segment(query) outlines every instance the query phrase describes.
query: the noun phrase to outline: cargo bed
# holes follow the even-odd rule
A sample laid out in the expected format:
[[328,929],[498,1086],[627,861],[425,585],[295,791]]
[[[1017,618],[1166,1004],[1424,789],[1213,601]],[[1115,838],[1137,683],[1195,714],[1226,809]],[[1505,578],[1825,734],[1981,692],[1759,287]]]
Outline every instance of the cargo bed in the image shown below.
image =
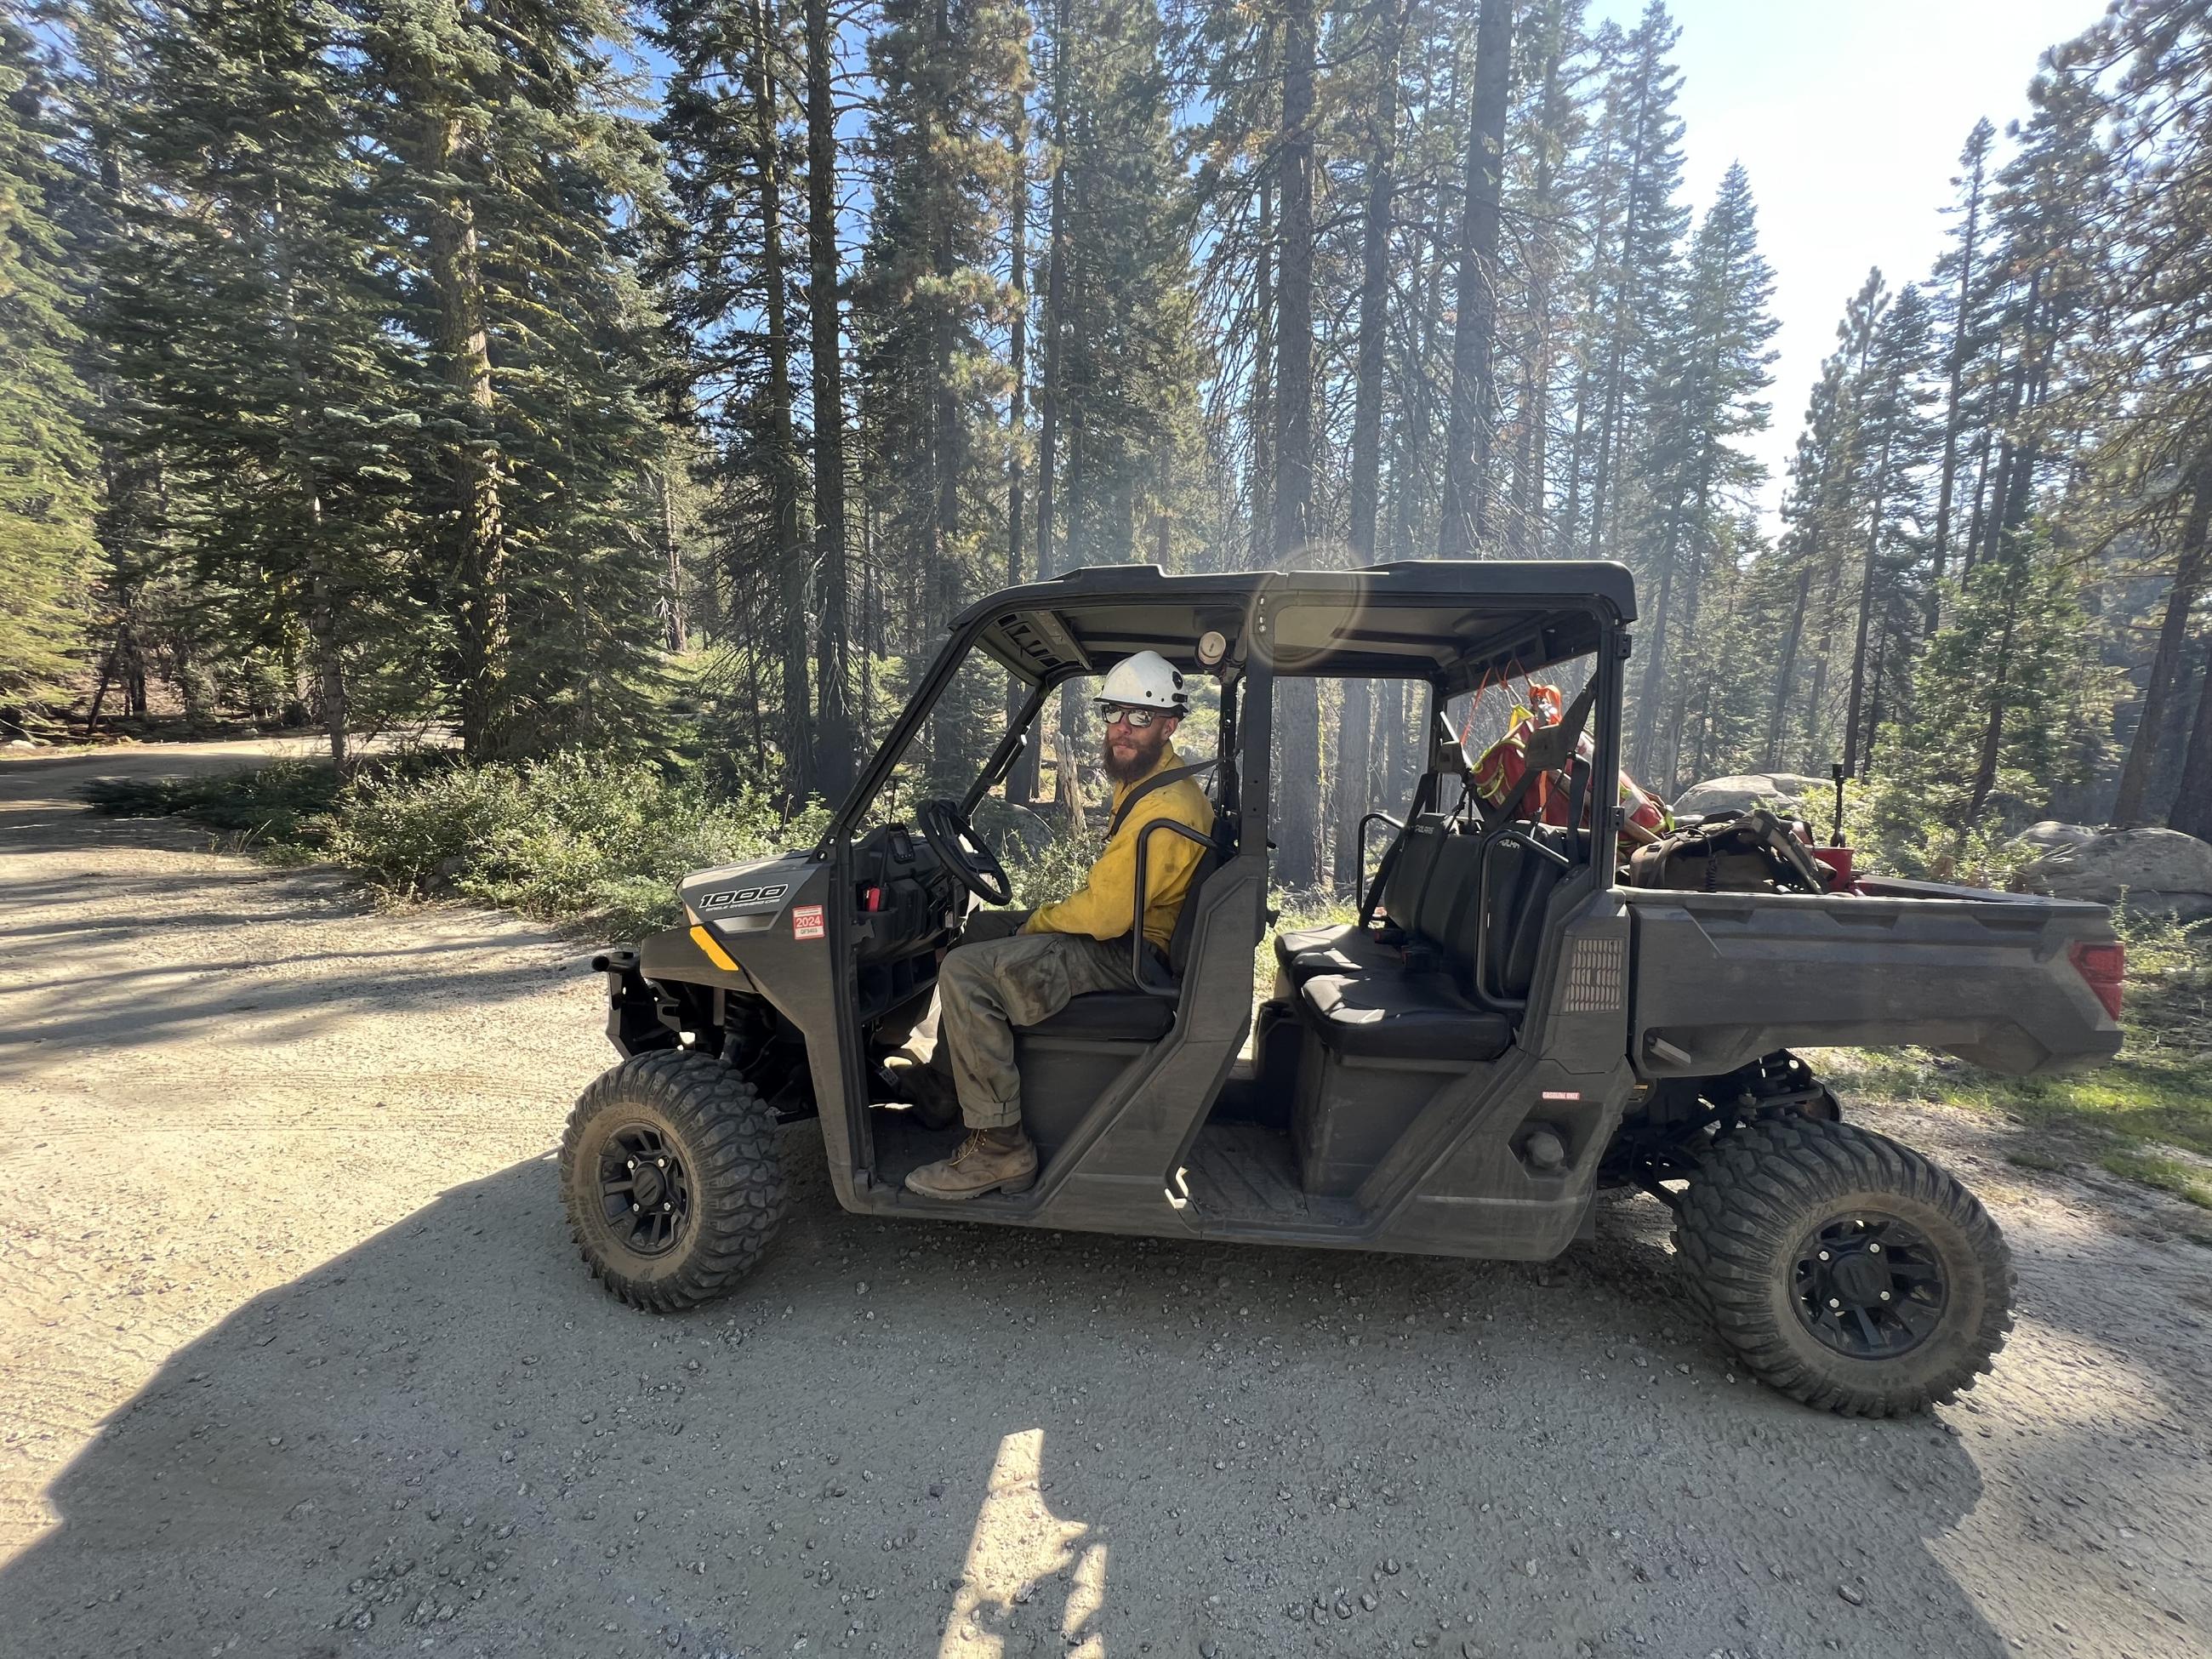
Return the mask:
[[2041,1074],[2108,1060],[2119,1048],[2122,1030],[2077,963],[2080,946],[2110,945],[2115,938],[2106,906],[1921,882],[1869,878],[1854,894],[1806,895],[1614,889],[1631,916],[1632,1058],[1647,1077],[1718,1075],[1781,1048],[1926,1045],[2009,1075]]

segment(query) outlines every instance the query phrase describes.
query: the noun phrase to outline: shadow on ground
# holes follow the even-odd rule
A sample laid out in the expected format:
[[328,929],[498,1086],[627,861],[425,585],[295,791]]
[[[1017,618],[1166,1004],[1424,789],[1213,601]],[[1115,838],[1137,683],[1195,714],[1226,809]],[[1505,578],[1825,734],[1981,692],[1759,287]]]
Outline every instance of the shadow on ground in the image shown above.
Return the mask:
[[1609,1211],[1601,1240],[1544,1269],[877,1223],[835,1210],[810,1127],[787,1132],[798,1186],[793,1222],[764,1269],[728,1303],[676,1319],[634,1315],[604,1298],[572,1255],[545,1159],[459,1188],[343,1256],[248,1304],[174,1356],[49,1489],[61,1524],[0,1574],[0,1627],[25,1654],[251,1652],[1091,1654],[1462,1653],[1901,1653],[1996,1654],[2002,1644],[1927,1546],[1978,1501],[1975,1468],[1941,1425],[1845,1423],[1725,1378],[1703,1334],[1666,1289],[1649,1204]]

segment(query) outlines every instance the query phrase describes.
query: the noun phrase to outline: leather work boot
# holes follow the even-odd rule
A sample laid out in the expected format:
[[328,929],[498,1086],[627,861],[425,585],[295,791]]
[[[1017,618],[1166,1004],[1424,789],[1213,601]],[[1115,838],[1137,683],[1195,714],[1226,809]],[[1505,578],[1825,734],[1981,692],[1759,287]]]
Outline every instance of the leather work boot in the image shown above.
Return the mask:
[[1011,1194],[1027,1191],[1035,1182],[1038,1164],[1036,1147],[1021,1127],[972,1131],[952,1157],[914,1170],[906,1179],[906,1188],[919,1194],[943,1200],[967,1200],[996,1190]]

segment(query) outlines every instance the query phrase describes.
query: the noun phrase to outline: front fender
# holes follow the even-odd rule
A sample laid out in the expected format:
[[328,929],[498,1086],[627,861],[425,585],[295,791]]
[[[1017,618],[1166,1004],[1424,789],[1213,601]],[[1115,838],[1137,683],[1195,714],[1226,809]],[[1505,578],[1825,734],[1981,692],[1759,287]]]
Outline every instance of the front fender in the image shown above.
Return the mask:
[[679,927],[657,931],[638,942],[635,950],[639,970],[646,980],[658,983],[695,985],[740,992],[750,995],[759,995],[759,990],[740,964],[726,969],[714,963],[697,939],[702,927]]
[[758,994],[743,969],[725,969],[713,961],[685,927],[658,931],[630,947],[609,950],[592,957],[592,968],[607,975],[610,1008],[606,1030],[610,1042],[624,1056],[678,1046],[684,1032],[720,1018],[716,990]]

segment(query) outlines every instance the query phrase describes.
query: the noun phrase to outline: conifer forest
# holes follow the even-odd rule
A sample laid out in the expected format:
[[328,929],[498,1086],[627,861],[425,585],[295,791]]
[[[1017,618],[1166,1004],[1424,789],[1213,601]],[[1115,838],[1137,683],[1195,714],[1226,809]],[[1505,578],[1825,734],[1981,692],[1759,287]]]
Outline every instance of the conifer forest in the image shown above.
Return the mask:
[[[2048,817],[2212,830],[2212,0],[2125,0],[2034,64],[2021,118],[1960,131],[1942,255],[1929,270],[1868,270],[1813,385],[1777,384],[1759,198],[1790,188],[1749,155],[1694,209],[1685,189],[1677,21],[1655,0],[1628,26],[1589,18],[1581,0],[6,0],[0,52],[0,738],[58,738],[151,717],[312,727],[343,772],[372,735],[436,731],[470,763],[604,750],[767,792],[790,809],[842,793],[956,613],[992,589],[1097,562],[1239,569],[1438,558],[1618,559],[1641,593],[1626,741],[1628,769],[1662,797],[1719,774],[1849,769],[1875,834],[1910,869]],[[1298,684],[1279,709],[1279,878],[1287,887],[1349,884],[1359,814],[1405,796],[1420,716],[1398,690]],[[1032,800],[1098,801],[1082,737],[1014,781]],[[972,771],[1005,715],[981,699],[930,741]],[[1795,427],[1794,459],[1770,487],[1751,441],[1777,422]]]

